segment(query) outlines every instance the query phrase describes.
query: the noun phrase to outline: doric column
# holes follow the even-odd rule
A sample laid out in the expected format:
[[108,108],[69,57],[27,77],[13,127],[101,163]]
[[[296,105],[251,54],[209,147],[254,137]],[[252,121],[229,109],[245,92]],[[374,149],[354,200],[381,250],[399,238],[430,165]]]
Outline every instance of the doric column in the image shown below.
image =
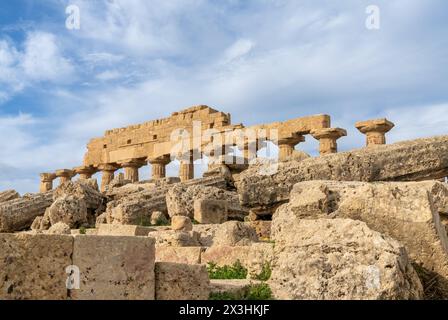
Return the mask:
[[124,170],[124,179],[127,180],[132,181],[130,182],[134,183],[139,181],[139,168],[143,166],[145,162],[138,160],[130,160],[120,163],[120,164]]
[[320,155],[324,155],[328,154],[337,153],[337,140],[342,137],[347,135],[346,130],[339,128],[326,128],[322,129],[318,129],[311,132],[312,136],[319,141],[320,147],[319,146]]
[[41,173],[40,176],[40,193],[44,193],[52,190],[53,188],[53,182],[56,178],[56,175],[53,173]]
[[305,137],[301,135],[296,135],[298,136],[287,138],[283,138],[279,139],[278,143],[279,151],[279,161],[285,161],[290,160],[292,156],[295,149],[295,146],[301,142],[305,142]]
[[102,172],[101,186],[101,190],[103,193],[106,189],[106,188],[111,182],[114,178],[114,174],[115,172],[118,168],[118,166],[111,164],[103,164],[98,167],[101,172]]
[[157,180],[158,179],[162,179],[166,177],[166,167],[170,162],[170,157],[168,156],[161,156],[163,157],[153,158],[148,158],[149,165],[150,163],[151,165],[151,179]]
[[91,166],[81,166],[73,169],[74,173],[79,175],[79,179],[82,180],[87,180],[91,178],[93,174],[94,174],[98,171],[96,169]]
[[179,175],[181,182],[192,180],[194,177],[194,165],[193,152],[191,152],[185,156],[182,157],[180,161],[180,166]]
[[391,130],[395,125],[391,122],[386,119],[377,119],[375,120],[370,120],[356,123],[356,127],[361,133],[366,134],[366,146],[371,147],[377,145],[382,145],[386,144],[386,139],[385,134]]
[[75,174],[72,170],[66,169],[60,169],[62,170],[57,170],[55,173],[56,177],[60,178],[60,185],[67,182],[71,181],[71,179]]

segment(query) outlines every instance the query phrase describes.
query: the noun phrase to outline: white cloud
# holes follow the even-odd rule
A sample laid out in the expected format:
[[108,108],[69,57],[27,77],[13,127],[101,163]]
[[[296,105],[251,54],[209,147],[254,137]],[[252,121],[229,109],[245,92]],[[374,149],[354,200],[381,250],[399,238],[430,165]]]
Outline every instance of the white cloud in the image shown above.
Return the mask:
[[52,34],[44,32],[33,32],[28,34],[27,38],[24,44],[25,49],[20,64],[23,69],[25,77],[32,81],[72,81],[68,78],[73,74],[73,67],[68,59],[64,58],[57,44],[56,37]]

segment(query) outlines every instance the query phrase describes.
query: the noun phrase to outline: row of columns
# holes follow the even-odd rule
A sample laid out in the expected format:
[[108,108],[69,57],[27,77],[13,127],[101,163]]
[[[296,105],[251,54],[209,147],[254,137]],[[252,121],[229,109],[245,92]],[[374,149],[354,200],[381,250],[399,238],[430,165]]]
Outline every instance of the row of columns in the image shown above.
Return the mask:
[[[53,189],[53,182],[56,178],[60,178],[60,184],[70,181],[74,176],[79,175],[80,180],[90,179],[98,170],[102,172],[101,190],[104,191],[114,178],[115,173],[119,168],[124,168],[124,178],[134,183],[139,181],[139,168],[149,163],[152,167],[152,179],[161,179],[166,177],[166,167],[171,161],[170,156],[167,155],[156,158],[151,158],[146,161],[141,159],[135,159],[115,164],[101,164],[97,168],[90,166],[83,166],[75,168],[72,170],[66,169],[58,170],[54,173],[41,173],[40,192],[46,192]],[[376,119],[356,123],[356,128],[362,133],[366,135],[366,146],[369,147],[385,144],[386,140],[385,134],[393,128],[394,124],[386,119]],[[324,128],[311,131],[311,135],[319,141],[319,149],[320,155],[332,154],[337,152],[337,140],[347,135],[346,130],[339,128]],[[296,145],[305,141],[305,136],[298,134],[293,134],[291,137],[279,139],[278,143],[279,153],[279,160],[284,161],[290,159],[294,152]],[[180,161],[179,177],[181,181],[187,181],[194,178],[194,161],[192,150],[185,158]],[[256,157],[257,151],[265,146],[265,141],[254,141],[245,145],[243,149],[243,156],[248,162]]]

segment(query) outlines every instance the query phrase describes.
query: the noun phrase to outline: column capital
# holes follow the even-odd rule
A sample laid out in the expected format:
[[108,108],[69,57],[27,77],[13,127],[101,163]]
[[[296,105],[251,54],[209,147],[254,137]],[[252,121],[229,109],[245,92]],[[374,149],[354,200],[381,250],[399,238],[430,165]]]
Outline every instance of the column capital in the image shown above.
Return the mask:
[[118,165],[114,163],[109,163],[105,164],[100,164],[98,167],[99,170],[102,171],[113,171],[111,172],[118,170],[120,168],[119,165]]
[[69,169],[59,169],[61,170],[56,170],[55,173],[56,177],[61,177],[72,178],[75,174],[75,172]]
[[131,167],[134,168],[139,168],[147,164],[146,163],[146,162],[140,159],[131,159],[129,160],[124,161],[117,163],[123,168]]
[[54,173],[41,173],[40,176],[41,181],[46,182],[51,182],[57,178],[56,174]]
[[171,161],[171,159],[169,155],[162,155],[164,156],[156,157],[148,157],[147,160],[149,164],[157,164],[166,165],[170,163]]
[[345,129],[339,128],[325,128],[321,129],[316,129],[312,131],[311,130],[311,135],[316,139],[318,140],[323,139],[338,139],[342,137],[347,136],[347,132]]
[[371,132],[377,132],[384,133],[384,134],[390,131],[395,125],[390,121],[385,118],[381,118],[383,119],[377,119],[358,122],[354,125],[361,133],[365,134]]
[[289,137],[279,138],[277,144],[280,145],[287,145],[294,146],[302,142],[305,142],[305,137],[302,135],[295,135],[291,137]]
[[76,174],[87,174],[91,175],[95,174],[98,170],[92,166],[80,166],[78,167],[74,167],[72,171]]

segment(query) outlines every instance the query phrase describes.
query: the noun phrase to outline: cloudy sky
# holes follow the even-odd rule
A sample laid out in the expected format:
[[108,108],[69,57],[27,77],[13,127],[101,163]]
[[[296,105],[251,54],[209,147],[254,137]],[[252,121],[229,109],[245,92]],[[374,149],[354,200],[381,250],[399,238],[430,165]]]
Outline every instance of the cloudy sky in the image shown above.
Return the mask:
[[[446,0],[411,1],[407,0],[221,0],[89,0],[17,0],[0,2],[0,190],[14,188],[21,192],[34,192],[38,190],[38,173],[61,168],[70,168],[81,164],[87,141],[108,129],[166,116],[172,112],[192,105],[206,104],[232,114],[234,123],[255,124],[326,112],[332,116],[333,126],[347,128],[350,136],[340,140],[340,149],[345,150],[362,146],[365,138],[353,128],[356,121],[386,116],[398,125],[388,136],[390,142],[431,135],[448,134],[448,4]],[[80,30],[66,28],[66,8],[75,4],[80,10]],[[366,26],[368,5],[376,5],[380,10],[380,30],[369,30]],[[313,153],[317,144],[310,136],[300,148]]]

